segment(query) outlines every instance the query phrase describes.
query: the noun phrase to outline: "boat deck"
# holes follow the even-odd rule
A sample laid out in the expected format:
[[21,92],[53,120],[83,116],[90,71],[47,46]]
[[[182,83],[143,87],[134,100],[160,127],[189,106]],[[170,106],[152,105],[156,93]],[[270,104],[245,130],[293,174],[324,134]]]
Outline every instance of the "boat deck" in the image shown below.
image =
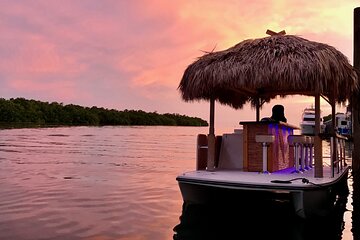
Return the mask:
[[248,172],[236,170],[228,170],[218,169],[214,171],[208,171],[204,170],[187,172],[180,175],[176,178],[180,182],[196,183],[203,185],[220,185],[227,188],[259,189],[280,189],[292,191],[310,189],[322,187],[333,184],[341,179],[346,174],[347,174],[350,167],[346,166],[338,174],[336,170],[333,179],[331,176],[331,167],[324,167],[324,178],[314,178],[314,168],[303,172],[298,173],[294,172],[295,168],[290,168],[268,174],[258,173],[260,172]]

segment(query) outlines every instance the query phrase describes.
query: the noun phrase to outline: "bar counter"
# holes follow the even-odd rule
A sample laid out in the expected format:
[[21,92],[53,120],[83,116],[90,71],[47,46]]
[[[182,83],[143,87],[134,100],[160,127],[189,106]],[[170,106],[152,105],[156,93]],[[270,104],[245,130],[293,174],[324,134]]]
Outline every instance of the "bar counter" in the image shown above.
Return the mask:
[[275,140],[268,148],[268,162],[267,164],[269,172],[273,172],[290,167],[294,166],[294,151],[293,147],[289,146],[287,137],[294,134],[294,130],[299,128],[293,125],[283,122],[263,121],[258,122],[240,122],[243,127],[243,165],[245,170],[250,171],[262,171],[263,164],[262,159],[262,144],[255,141],[255,136],[258,135],[270,134],[275,136]]

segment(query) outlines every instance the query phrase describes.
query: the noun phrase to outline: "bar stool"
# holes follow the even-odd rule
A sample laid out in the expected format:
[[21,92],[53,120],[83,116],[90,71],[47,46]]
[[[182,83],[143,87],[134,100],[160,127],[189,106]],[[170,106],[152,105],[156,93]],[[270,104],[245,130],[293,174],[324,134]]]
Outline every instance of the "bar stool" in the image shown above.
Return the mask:
[[269,174],[268,170],[267,161],[268,160],[267,151],[268,146],[275,141],[275,136],[273,135],[266,134],[264,135],[256,135],[255,137],[255,141],[262,144],[262,148],[263,152],[262,154],[263,162],[263,168],[261,173],[268,174]]
[[[303,152],[304,148],[304,144],[306,144],[307,140],[306,136],[302,135],[289,135],[288,138],[288,142],[289,144],[294,146],[294,152],[295,170],[292,172],[301,173],[304,171],[304,164],[305,166],[304,159],[305,155]],[[301,166],[299,166],[299,165],[299,160],[301,164]],[[300,157],[299,155],[299,151],[301,151],[300,153]]]
[[302,163],[301,163],[303,167],[303,171],[306,171],[310,169],[309,166],[309,152],[310,146],[309,148],[310,140],[308,136],[306,136],[306,139],[304,145],[303,143],[303,147],[302,154],[303,154],[302,159]]
[[308,167],[310,169],[312,168],[313,162],[313,153],[314,141],[314,137],[310,136],[307,136],[308,140],[307,144],[308,146],[309,152]]

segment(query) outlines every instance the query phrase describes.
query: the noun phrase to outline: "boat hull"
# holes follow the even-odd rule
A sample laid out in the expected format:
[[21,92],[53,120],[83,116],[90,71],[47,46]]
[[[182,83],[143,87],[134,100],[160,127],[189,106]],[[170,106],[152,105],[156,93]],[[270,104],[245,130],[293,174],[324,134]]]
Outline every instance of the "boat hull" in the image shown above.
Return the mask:
[[[315,124],[300,124],[301,132],[302,135],[307,135],[314,136],[315,134]],[[323,133],[325,132],[326,125],[325,124],[321,124],[321,127],[320,132]]]
[[315,125],[311,125],[301,124],[301,134],[304,135],[314,135],[315,133]]
[[177,178],[184,202],[188,204],[233,204],[247,206],[247,202],[269,203],[273,201],[285,201],[290,203],[293,207],[294,212],[299,216],[303,218],[309,218],[319,216],[325,216],[330,213],[335,201],[337,195],[347,191],[347,185],[348,167],[343,172],[329,182],[321,184],[311,184],[307,183],[302,186],[298,184],[289,186],[285,184],[276,184],[272,185],[259,183],[259,184],[240,182],[224,182],[211,180],[188,178],[181,176]]

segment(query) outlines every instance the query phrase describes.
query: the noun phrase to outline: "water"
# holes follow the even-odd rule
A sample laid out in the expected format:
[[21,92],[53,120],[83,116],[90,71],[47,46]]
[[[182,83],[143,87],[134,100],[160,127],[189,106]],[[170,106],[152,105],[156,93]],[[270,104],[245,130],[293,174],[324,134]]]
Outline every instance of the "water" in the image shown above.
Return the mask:
[[[276,203],[262,207],[250,206],[245,209],[212,208],[213,212],[208,212],[208,206],[193,206],[183,209],[181,195],[175,178],[181,172],[195,169],[195,143],[197,133],[207,133],[207,128],[179,127],[74,127],[68,128],[18,129],[0,130],[0,240],[77,239],[100,240],[123,239],[129,240],[160,239],[216,239],[247,239],[240,236],[248,232],[252,239],[265,229],[270,230],[266,222],[279,221],[279,229],[283,228],[291,233],[292,239],[306,239],[308,229],[313,230],[309,225],[316,227],[316,223],[297,222],[289,215],[288,206]],[[351,197],[340,203],[333,218],[327,220],[325,230],[332,226],[331,239],[352,239],[351,226]],[[235,217],[235,221],[229,221],[229,217]]]

